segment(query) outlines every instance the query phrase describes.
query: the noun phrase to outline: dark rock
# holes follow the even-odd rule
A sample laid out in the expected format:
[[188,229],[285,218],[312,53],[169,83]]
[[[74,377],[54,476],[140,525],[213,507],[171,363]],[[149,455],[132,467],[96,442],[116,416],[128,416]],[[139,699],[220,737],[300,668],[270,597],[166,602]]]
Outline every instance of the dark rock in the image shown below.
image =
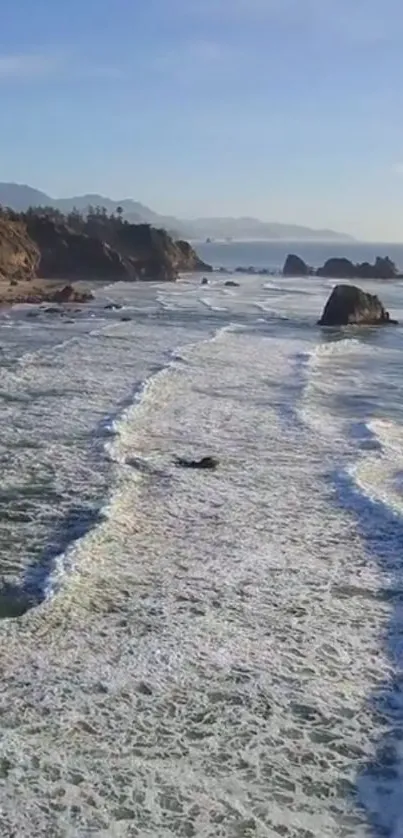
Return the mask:
[[307,264],[298,256],[294,254],[289,254],[286,259],[283,269],[283,276],[290,276],[288,277],[299,276],[299,277],[308,276],[311,272],[311,270]]
[[351,324],[373,325],[382,324],[393,324],[397,322],[390,319],[389,313],[385,309],[377,296],[366,293],[356,286],[341,284],[334,288],[327,302],[319,324],[323,326],[343,326]]
[[214,470],[218,467],[219,463],[218,459],[211,456],[205,456],[199,460],[195,460],[183,458],[178,458],[176,462],[178,466],[185,468],[210,470]]
[[120,318],[121,322],[128,322],[132,320],[133,319],[129,316],[128,316],[125,315]]
[[152,689],[147,683],[143,682],[139,682],[137,686],[137,692],[138,692],[143,695],[147,696],[151,696],[153,694],[153,690]]
[[58,290],[47,296],[48,301],[59,303],[83,303],[94,299],[92,292],[77,289],[70,285],[65,285],[62,289]]
[[332,258],[326,261],[325,265],[317,270],[317,275],[323,277],[344,279],[345,278],[358,278],[358,267],[354,265],[351,261],[345,258]]
[[45,313],[50,314],[56,314],[60,315],[62,314],[62,310],[59,308],[53,307],[51,306],[44,309],[43,310]]
[[345,258],[333,258],[326,261],[325,265],[317,270],[317,275],[322,277],[342,279],[393,279],[397,277],[398,273],[395,264],[387,257],[383,258],[377,257],[373,265],[367,262],[355,264],[351,261]]
[[228,287],[239,287],[239,283],[238,283],[235,281],[231,280],[227,280],[225,283],[225,286]]
[[108,243],[86,233],[73,230],[65,222],[53,220],[45,215],[31,214],[27,216],[27,227],[29,235],[39,249],[40,257],[37,273],[39,277],[58,279],[96,278],[123,279],[127,273],[122,257]]
[[201,281],[201,285],[208,285],[209,283],[209,281],[207,277],[203,277]]
[[104,306],[105,311],[106,310],[120,310],[122,307],[122,305],[115,303],[111,303]]
[[[395,264],[388,257],[382,258],[377,256],[375,263],[373,267],[373,273],[375,276],[375,278],[386,279],[392,279],[396,277],[398,272]],[[360,266],[363,268],[363,265]]]

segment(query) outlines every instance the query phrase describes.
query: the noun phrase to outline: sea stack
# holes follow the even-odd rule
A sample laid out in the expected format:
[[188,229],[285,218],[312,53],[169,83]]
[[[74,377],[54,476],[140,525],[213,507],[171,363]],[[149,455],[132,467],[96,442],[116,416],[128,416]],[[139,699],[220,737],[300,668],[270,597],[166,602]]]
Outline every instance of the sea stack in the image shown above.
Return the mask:
[[308,276],[311,272],[311,270],[305,262],[298,256],[294,254],[289,254],[285,262],[283,269],[283,276],[288,277],[301,276]]
[[398,322],[391,319],[378,297],[367,293],[354,285],[338,284],[333,290],[327,302],[321,318],[318,322],[323,326],[370,325],[396,324]]

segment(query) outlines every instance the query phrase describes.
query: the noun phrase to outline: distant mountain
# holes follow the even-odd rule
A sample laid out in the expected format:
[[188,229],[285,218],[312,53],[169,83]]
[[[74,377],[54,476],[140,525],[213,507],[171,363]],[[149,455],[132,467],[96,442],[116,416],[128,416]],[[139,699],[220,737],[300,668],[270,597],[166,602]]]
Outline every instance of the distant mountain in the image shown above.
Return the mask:
[[0,183],[0,205],[11,208],[18,212],[24,211],[31,206],[37,206],[52,205],[52,200],[45,193],[25,185],[21,185],[12,183]]
[[189,237],[194,239],[201,238],[241,240],[239,239],[260,240],[274,239],[279,240],[290,240],[294,241],[307,239],[329,241],[349,241],[354,240],[346,234],[324,229],[320,230],[298,225],[291,225],[278,223],[264,222],[258,219],[249,217],[239,218],[201,218],[189,221],[181,221],[180,223],[186,226]]
[[221,240],[234,239],[265,240],[269,239],[286,240],[352,241],[353,237],[330,230],[319,230],[297,225],[264,222],[251,217],[235,218],[201,218],[186,220],[159,214],[144,205],[129,198],[116,200],[97,194],[88,194],[66,198],[57,199],[29,186],[12,183],[0,183],[0,205],[7,206],[17,211],[23,211],[32,206],[54,206],[66,214],[75,207],[84,213],[91,207],[104,206],[109,213],[116,212],[117,207],[122,207],[126,219],[133,223],[146,223],[165,228],[174,235],[192,240],[216,239]]

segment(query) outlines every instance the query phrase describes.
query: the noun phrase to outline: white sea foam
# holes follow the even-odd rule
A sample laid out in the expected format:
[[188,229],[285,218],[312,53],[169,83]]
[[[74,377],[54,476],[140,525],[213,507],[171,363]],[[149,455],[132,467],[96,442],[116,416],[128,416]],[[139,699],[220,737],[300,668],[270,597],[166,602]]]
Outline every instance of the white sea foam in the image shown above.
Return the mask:
[[[40,364],[26,364],[19,390],[11,371],[8,387],[12,396],[55,384],[68,391],[62,410],[49,413],[41,406],[46,439],[58,417],[64,432],[89,428],[95,414],[104,422],[108,402],[127,404],[112,422],[113,436],[108,439],[108,498],[102,520],[69,550],[70,574],[55,597],[19,620],[0,623],[0,639],[7,680],[3,712],[2,769],[6,782],[0,790],[0,832],[26,836],[190,836],[232,838],[239,836],[367,836],[367,814],[354,803],[357,775],[375,758],[386,720],[373,713],[369,698],[390,675],[390,661],[382,639],[391,608],[382,596],[384,575],[352,511],[336,501],[329,474],[351,464],[352,440],[316,432],[316,426],[300,421],[299,407],[313,374],[317,385],[309,394],[312,401],[327,388],[328,423],[343,376],[327,379],[338,366],[317,359],[317,354],[346,356],[346,349],[315,350],[315,333],[262,323],[254,333],[257,285],[252,290],[237,289],[225,323],[203,305],[199,288],[163,289],[165,308],[161,317],[145,314],[129,323],[110,323],[102,335],[79,341]],[[213,473],[177,468],[176,456],[202,456],[208,452],[220,458],[220,468]],[[373,806],[378,815],[382,805],[373,793]],[[399,808],[390,822],[397,831]],[[150,296],[137,304],[148,310]]]

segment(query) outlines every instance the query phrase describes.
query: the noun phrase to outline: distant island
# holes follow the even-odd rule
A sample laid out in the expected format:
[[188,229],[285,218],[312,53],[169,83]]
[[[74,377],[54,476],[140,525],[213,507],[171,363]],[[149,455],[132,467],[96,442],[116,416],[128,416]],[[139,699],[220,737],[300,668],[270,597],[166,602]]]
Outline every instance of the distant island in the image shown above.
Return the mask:
[[331,258],[327,260],[323,266],[315,269],[306,264],[298,255],[293,254],[289,254],[285,262],[282,272],[284,276],[293,277],[314,276],[338,279],[394,279],[402,277],[398,269],[393,261],[388,257],[377,257],[373,265],[369,262],[355,263],[345,258]]
[[129,198],[116,200],[97,194],[87,194],[64,198],[53,198],[41,191],[26,185],[2,182],[0,186],[0,204],[18,212],[24,212],[30,207],[54,207],[64,213],[69,213],[76,210],[85,215],[103,207],[108,214],[115,214],[119,211],[128,222],[136,224],[145,223],[164,228],[175,238],[180,238],[192,241],[211,241],[270,240],[347,242],[355,240],[346,234],[327,229],[313,229],[305,226],[266,222],[251,217],[231,218],[214,217],[210,218],[183,219],[159,214],[141,203]]

